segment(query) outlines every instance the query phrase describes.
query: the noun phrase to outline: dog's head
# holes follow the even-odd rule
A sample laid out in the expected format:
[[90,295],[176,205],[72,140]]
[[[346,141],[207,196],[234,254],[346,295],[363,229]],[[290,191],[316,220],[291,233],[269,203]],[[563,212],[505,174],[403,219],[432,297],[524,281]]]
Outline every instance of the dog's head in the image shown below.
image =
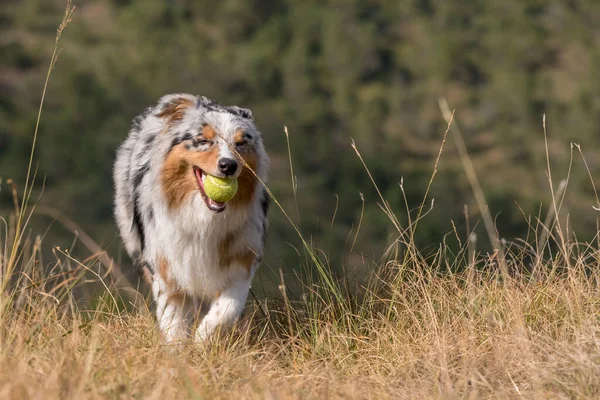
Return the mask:
[[[241,207],[249,205],[254,199],[258,181],[256,176],[264,180],[267,160],[260,133],[255,126],[250,110],[233,106],[223,106],[206,97],[183,94],[162,97],[154,113],[162,127],[162,135],[167,135],[170,145],[164,159],[161,175],[162,190],[170,208],[178,208],[192,193],[199,193],[208,209],[215,213],[223,212],[227,207]],[[208,175],[219,177],[234,177],[238,179],[238,191],[234,198],[226,203],[218,203],[208,198],[204,191],[203,180]]]

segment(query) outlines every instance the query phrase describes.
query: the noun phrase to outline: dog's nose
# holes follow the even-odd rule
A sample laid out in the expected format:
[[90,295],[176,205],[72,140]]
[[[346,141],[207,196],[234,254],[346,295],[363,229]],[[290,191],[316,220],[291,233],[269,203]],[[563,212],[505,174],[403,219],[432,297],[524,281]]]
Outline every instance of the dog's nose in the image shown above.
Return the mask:
[[229,158],[223,158],[218,161],[218,167],[221,172],[228,176],[235,174],[236,170],[237,170],[238,164],[236,160]]

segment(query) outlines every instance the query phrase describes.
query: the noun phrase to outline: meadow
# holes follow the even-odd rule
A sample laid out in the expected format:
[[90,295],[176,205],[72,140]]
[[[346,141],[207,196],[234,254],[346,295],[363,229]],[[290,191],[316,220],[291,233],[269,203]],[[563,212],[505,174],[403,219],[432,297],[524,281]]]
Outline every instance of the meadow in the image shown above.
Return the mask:
[[[542,398],[595,399],[600,397],[600,238],[582,243],[561,208],[568,191],[569,177],[553,177],[547,146],[538,150],[547,157],[548,200],[538,215],[522,215],[530,230],[524,238],[508,241],[501,239],[485,198],[456,121],[461,112],[452,113],[441,100],[441,112],[447,123],[426,190],[419,204],[391,204],[381,195],[378,204],[394,234],[378,258],[360,260],[368,274],[356,280],[333,273],[332,260],[350,257],[360,229],[351,237],[348,255],[332,255],[313,245],[275,197],[273,211],[284,215],[297,235],[300,267],[292,294],[281,273],[277,296],[250,297],[244,317],[230,334],[206,343],[185,343],[180,349],[162,345],[152,313],[153,306],[145,291],[121,276],[120,267],[93,242],[93,232],[76,235],[75,240],[88,240],[89,258],[73,257],[70,250],[45,242],[44,232],[31,232],[28,222],[39,208],[31,193],[36,182],[35,155],[39,130],[36,126],[26,181],[21,185],[11,181],[2,182],[3,195],[13,198],[14,209],[1,219],[0,240],[0,398],[20,399],[107,398],[244,398],[279,399],[296,398],[419,399]],[[415,242],[415,234],[435,203],[429,196],[429,188],[437,177],[440,158],[450,136],[458,146],[463,168],[480,211],[480,224],[484,225],[488,237],[477,237],[468,222],[466,231],[451,230],[437,245],[420,250]],[[50,79],[60,48],[60,36],[72,17],[69,7],[59,30],[46,82]],[[589,219],[597,222],[600,203],[596,195],[596,205],[589,206]],[[364,171],[377,190],[377,177],[364,162]],[[52,261],[43,256],[43,248],[52,248]],[[43,113],[44,92],[38,114],[38,126]],[[355,156],[362,160],[358,146]]]
[[[471,254],[466,246],[457,257],[449,257],[443,245],[431,257],[423,258],[409,243],[401,243],[373,267],[372,281],[359,291],[347,292],[342,282],[332,280],[326,265],[316,259],[306,267],[322,270],[317,280],[306,284],[303,302],[287,300],[285,284],[280,297],[255,300],[248,305],[244,318],[230,335],[202,344],[189,343],[179,350],[162,345],[150,310],[152,306],[145,298],[132,299],[111,288],[109,279],[96,271],[94,259],[80,262],[71,258],[67,250],[55,249],[56,259],[50,272],[43,276],[38,256],[40,242],[12,247],[3,235],[4,254],[2,258],[3,286],[0,313],[0,397],[13,399],[94,398],[408,398],[561,398],[594,399],[600,395],[600,280],[598,247],[566,240],[558,251],[547,256],[531,242],[505,251],[505,272],[499,266],[497,256]],[[79,303],[72,294],[78,286],[101,282],[107,287],[94,304]],[[10,265],[12,251],[20,253]]]

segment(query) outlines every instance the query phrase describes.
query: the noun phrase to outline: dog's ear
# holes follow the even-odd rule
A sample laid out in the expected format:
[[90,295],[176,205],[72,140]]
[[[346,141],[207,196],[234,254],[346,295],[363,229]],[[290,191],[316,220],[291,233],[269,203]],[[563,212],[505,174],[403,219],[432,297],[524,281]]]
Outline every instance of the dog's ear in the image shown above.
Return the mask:
[[166,119],[169,125],[170,124],[176,123],[182,120],[187,109],[195,107],[197,103],[195,97],[190,95],[180,94],[182,95],[170,95],[164,96],[159,100],[157,117]]
[[243,118],[252,120],[253,116],[251,110],[245,108],[241,108],[236,106],[229,106],[231,107],[227,107],[228,112],[234,114]]
[[208,97],[204,96],[196,96],[197,102],[198,107],[202,107],[206,109],[211,111],[215,110],[218,105],[217,105],[216,101]]

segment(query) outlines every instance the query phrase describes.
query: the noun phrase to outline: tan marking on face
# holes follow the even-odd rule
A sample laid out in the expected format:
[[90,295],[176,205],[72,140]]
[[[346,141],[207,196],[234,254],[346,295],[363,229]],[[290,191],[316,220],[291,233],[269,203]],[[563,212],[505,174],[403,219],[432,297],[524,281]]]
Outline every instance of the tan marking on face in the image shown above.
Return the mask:
[[205,125],[202,130],[201,132],[205,139],[210,140],[214,139],[216,135],[216,133],[213,127],[209,125]]
[[160,178],[164,195],[166,199],[169,209],[177,209],[198,189],[196,180],[194,176],[192,166],[187,158],[187,151],[184,145],[180,144],[172,149],[167,156],[162,169]]
[[220,151],[217,145],[213,145],[209,150],[202,152],[188,152],[188,159],[191,164],[196,166],[203,170],[206,173],[210,175],[219,175],[218,168],[218,160],[220,155]]
[[243,142],[244,140],[244,132],[241,130],[237,130],[234,136],[234,142],[235,144],[239,144]]
[[195,106],[195,101],[191,99],[184,97],[174,99],[169,102],[158,115],[158,117],[167,119],[169,125],[178,122],[182,120],[186,110],[190,108]]
[[253,152],[240,154],[245,162],[240,163],[243,168],[238,179],[238,190],[235,196],[229,203],[230,206],[235,207],[246,207],[252,202],[257,184],[257,179],[255,175],[258,165],[258,156]]
[[218,245],[219,263],[220,267],[226,267],[235,262],[241,265],[246,269],[250,271],[256,257],[254,252],[250,248],[246,248],[240,251],[232,251],[233,246],[236,236],[239,232],[228,233],[223,240],[220,241]]
[[218,146],[211,147],[208,151],[200,152],[187,150],[184,143],[183,143],[174,147],[167,156],[164,163],[160,178],[164,195],[166,199],[169,209],[177,209],[183,205],[195,191],[199,190],[198,185],[193,169],[194,166],[198,167],[208,174],[213,175],[218,175],[218,169],[219,150]]

